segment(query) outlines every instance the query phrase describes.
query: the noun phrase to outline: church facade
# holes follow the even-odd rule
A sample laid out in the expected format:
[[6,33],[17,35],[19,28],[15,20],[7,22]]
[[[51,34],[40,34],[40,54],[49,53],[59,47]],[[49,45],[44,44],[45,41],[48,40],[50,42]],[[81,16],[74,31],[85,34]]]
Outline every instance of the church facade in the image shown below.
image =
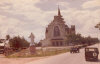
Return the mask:
[[45,36],[47,38],[44,39],[45,41],[44,40],[42,44],[46,46],[66,46],[67,45],[66,40],[66,35],[74,33],[75,35],[75,25],[71,25],[70,29],[67,24],[66,26],[64,19],[61,14],[59,7],[58,10],[58,15],[56,16],[54,16],[54,18],[52,22],[50,23],[46,29]]

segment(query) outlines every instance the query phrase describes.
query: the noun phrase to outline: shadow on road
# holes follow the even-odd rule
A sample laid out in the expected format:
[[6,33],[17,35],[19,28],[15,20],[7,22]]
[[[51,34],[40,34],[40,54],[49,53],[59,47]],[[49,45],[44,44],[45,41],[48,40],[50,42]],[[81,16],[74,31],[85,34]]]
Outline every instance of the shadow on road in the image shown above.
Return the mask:
[[100,59],[97,61],[87,61],[90,62],[94,62],[92,63],[99,62],[100,64]]

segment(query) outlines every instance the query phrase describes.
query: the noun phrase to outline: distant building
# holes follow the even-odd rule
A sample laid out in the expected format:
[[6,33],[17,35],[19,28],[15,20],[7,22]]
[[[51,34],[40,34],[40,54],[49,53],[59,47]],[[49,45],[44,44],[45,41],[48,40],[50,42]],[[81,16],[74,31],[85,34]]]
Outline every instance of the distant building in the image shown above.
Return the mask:
[[66,35],[74,33],[75,35],[75,25],[71,25],[71,28],[68,27],[68,25],[66,25],[64,19],[63,20],[59,7],[58,10],[58,15],[56,16],[54,16],[54,20],[50,23],[46,29],[45,36],[46,38],[43,40],[42,41],[43,46],[63,46],[67,45],[66,40],[65,42],[66,38]]
[[0,43],[5,42],[5,39],[0,39]]

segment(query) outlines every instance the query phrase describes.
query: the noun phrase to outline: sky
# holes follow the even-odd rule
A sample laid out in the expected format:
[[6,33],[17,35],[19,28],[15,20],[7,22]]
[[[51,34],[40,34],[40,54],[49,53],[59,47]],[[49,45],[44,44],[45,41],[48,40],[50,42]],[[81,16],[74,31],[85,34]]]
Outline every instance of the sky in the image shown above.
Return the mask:
[[76,27],[76,33],[79,33],[83,35],[81,36],[86,36],[99,37],[100,39],[99,33],[100,35],[100,31],[97,29],[93,27],[100,22],[100,0],[0,0],[0,38],[5,38],[5,37],[8,33],[12,37],[19,35],[19,36],[23,36],[27,39],[30,39],[28,38],[32,31],[33,35],[34,33],[35,38],[35,42],[40,42],[38,41],[45,38],[45,30],[48,25],[52,20],[53,22],[53,17],[58,14],[57,13],[58,4],[61,10],[61,13],[67,25],[70,27],[70,25],[75,25]]

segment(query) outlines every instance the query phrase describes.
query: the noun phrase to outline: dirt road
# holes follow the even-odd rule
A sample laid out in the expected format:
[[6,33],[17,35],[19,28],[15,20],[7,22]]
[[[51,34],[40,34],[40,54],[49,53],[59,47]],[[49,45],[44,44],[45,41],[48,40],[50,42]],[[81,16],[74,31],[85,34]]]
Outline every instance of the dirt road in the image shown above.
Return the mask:
[[23,64],[34,61],[40,59],[44,58],[42,57],[38,57],[26,58],[5,58],[5,56],[1,54],[0,55],[0,64]]

